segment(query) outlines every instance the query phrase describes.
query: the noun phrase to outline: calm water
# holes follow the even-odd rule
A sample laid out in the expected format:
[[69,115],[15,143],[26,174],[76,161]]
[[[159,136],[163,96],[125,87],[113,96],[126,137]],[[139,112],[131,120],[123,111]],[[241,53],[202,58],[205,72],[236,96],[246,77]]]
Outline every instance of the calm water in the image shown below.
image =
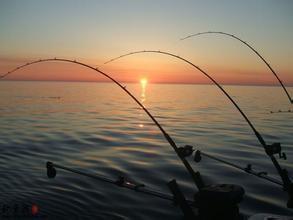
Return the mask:
[[[15,82],[0,82],[0,171],[1,205],[28,204],[38,204],[41,214],[51,219],[85,218],[92,219],[183,219],[180,210],[169,202],[110,185],[60,170],[55,179],[48,179],[46,175],[45,162],[50,161],[95,174],[100,174],[113,178],[122,175],[160,191],[169,193],[165,183],[175,177],[190,199],[195,190],[186,170],[159,131],[137,105],[113,84],[107,83]],[[241,116],[215,86],[193,85],[149,85],[143,90],[139,84],[131,84],[126,87],[136,95],[159,121],[179,146],[190,144],[204,151],[244,166],[250,163],[259,171],[268,171],[270,175],[278,178],[272,165],[246,123]],[[287,161],[281,160],[282,166],[293,172],[293,113],[282,113],[270,114],[271,110],[275,111],[292,109],[281,89],[277,87],[263,87],[225,86],[249,117],[268,143],[281,142],[288,157]],[[196,164],[189,158],[194,169],[200,171],[207,183],[231,183],[240,184],[246,189],[246,195],[240,206],[243,213],[247,215],[263,212],[292,215],[293,212],[286,208],[286,194],[276,186],[204,157],[201,163]],[[293,88],[288,89],[293,95]]]

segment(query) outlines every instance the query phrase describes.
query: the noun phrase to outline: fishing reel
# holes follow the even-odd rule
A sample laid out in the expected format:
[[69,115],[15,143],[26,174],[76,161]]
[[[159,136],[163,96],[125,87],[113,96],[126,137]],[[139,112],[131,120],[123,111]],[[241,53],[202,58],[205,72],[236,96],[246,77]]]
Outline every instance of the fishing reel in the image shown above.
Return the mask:
[[189,145],[185,145],[184,147],[179,147],[178,149],[178,153],[180,157],[184,158],[190,156],[191,156],[194,151],[193,146]]
[[274,143],[270,145],[266,145],[265,150],[268,155],[271,156],[275,154],[279,154],[279,158],[282,159],[286,160],[287,158],[285,153],[283,151],[282,153],[282,148],[280,143]]
[[201,152],[198,150],[194,151],[196,150],[193,149],[193,146],[189,145],[185,145],[184,147],[180,147],[178,148],[178,152],[180,156],[180,157],[184,158],[192,155],[193,153],[195,151],[194,155],[194,161],[198,163],[199,162],[201,161]]
[[184,158],[192,155],[194,151],[195,151],[193,160],[197,163],[201,161],[202,157],[201,156],[201,152],[200,150],[196,150],[192,148],[194,147],[190,145],[186,145],[183,147],[179,147],[178,150],[179,155]]

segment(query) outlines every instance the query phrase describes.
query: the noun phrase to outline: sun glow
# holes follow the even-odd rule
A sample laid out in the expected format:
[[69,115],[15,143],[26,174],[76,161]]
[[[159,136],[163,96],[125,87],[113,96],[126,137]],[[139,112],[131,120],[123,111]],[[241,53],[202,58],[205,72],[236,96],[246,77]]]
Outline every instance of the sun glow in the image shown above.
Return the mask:
[[149,81],[145,78],[141,78],[143,79],[140,79],[141,86],[144,88],[145,88],[148,82]]

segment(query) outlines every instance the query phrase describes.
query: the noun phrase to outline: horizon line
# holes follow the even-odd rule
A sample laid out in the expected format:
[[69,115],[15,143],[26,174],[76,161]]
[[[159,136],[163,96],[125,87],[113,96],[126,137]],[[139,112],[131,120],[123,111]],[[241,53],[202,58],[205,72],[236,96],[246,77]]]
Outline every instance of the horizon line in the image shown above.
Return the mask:
[[[92,81],[86,80],[39,80],[27,79],[29,80],[21,79],[2,79],[0,82],[57,82],[80,83],[111,83],[113,82],[105,81],[96,81],[90,80]],[[274,84],[265,84],[241,83],[221,83],[221,85],[230,86],[264,86],[277,87],[281,87],[280,85]],[[148,82],[148,84],[161,84],[180,85],[214,85],[211,83],[204,83],[180,82]],[[120,83],[134,84],[138,84],[141,82],[131,81],[120,81]],[[293,87],[293,84],[289,84],[285,86],[292,87]]]

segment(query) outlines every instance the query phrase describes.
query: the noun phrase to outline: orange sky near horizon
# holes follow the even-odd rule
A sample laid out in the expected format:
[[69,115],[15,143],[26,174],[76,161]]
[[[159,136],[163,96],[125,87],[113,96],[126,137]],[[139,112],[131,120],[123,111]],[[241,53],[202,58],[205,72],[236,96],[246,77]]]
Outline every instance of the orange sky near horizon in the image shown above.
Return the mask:
[[[104,65],[97,66],[92,64],[93,60],[81,60],[81,61],[94,67],[98,67],[103,71],[116,79],[120,82],[138,83],[143,78],[147,78],[150,83],[168,83],[191,84],[211,84],[212,82],[199,71],[184,62],[170,59],[144,59],[144,60],[133,58],[124,58],[124,61],[118,61]],[[74,64],[58,62],[45,62],[32,65],[19,70],[4,78],[4,80],[52,81],[74,81],[97,82],[109,82],[109,80],[103,76],[87,68]],[[212,76],[217,81],[222,84],[265,85],[279,85],[276,79],[269,70],[264,67],[262,71],[251,72],[239,69],[231,69],[220,67],[201,68]],[[27,62],[6,62],[0,60],[1,75],[14,68]],[[293,85],[293,79],[290,74],[282,73],[281,75],[286,85]]]
[[[50,2],[33,0],[19,1],[12,0],[8,1],[0,1],[0,75],[18,66],[35,60],[58,57],[69,59],[75,59],[103,70],[121,82],[138,82],[142,77],[146,77],[150,83],[185,83],[206,84],[211,82],[198,71],[187,64],[173,57],[155,54],[139,54],[126,57],[106,65],[103,64],[108,60],[129,52],[145,50],[158,50],[173,53],[187,59],[204,70],[222,84],[275,85],[279,85],[276,79],[265,64],[247,47],[240,42],[227,36],[203,35],[181,41],[181,38],[195,33],[207,31],[222,31],[234,34],[250,44],[268,61],[286,86],[293,86],[293,48],[291,47],[293,36],[292,1],[282,3],[263,0],[256,1],[252,0],[240,1],[229,0],[224,3],[217,1],[178,1],[174,0],[140,1],[125,0],[121,1],[102,0],[98,1],[78,1],[74,2],[63,0]],[[20,70],[6,78],[6,80],[40,80],[83,81],[108,81],[104,77],[94,74],[90,71],[72,64],[50,63],[39,64]]]

